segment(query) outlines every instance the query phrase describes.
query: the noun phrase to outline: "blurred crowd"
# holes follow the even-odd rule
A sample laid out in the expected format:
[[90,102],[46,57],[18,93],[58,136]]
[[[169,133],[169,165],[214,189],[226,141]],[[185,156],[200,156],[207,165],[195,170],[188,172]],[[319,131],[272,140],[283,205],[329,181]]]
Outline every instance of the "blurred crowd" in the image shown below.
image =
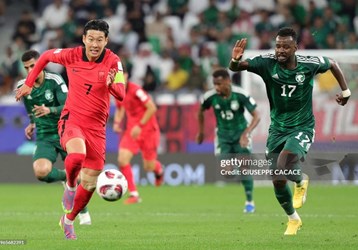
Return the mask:
[[[210,85],[210,74],[215,67],[227,67],[231,54],[231,49],[236,40],[244,37],[248,38],[248,49],[274,49],[274,37],[279,27],[292,26],[299,32],[299,49],[358,49],[358,1],[354,0],[27,0],[28,8],[21,11],[11,38],[11,42],[2,54],[0,72],[0,95],[5,95],[13,91],[16,81],[26,76],[21,64],[21,56],[24,51],[31,48],[42,52],[48,49],[62,47],[71,47],[82,44],[83,25],[89,20],[99,18],[106,20],[110,26],[109,43],[108,47],[118,54],[130,75],[130,79],[140,85],[149,92],[158,91],[176,92],[181,91],[205,91]],[[3,17],[10,1],[0,0],[0,25],[7,25]],[[49,65],[49,70],[60,73],[66,78],[65,70],[59,65]],[[235,81],[239,81],[240,77],[234,77]]]

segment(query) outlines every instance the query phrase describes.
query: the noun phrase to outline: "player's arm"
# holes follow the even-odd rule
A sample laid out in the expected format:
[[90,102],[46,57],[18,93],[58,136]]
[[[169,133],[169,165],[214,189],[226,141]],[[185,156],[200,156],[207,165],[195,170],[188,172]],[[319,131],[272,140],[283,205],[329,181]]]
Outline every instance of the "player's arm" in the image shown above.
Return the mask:
[[61,113],[63,109],[67,98],[68,90],[67,85],[64,83],[66,82],[63,82],[57,86],[56,91],[56,97],[59,103],[59,105],[58,106],[50,107],[50,113],[56,114]]
[[255,129],[260,121],[260,115],[256,108],[250,112],[250,113],[252,117],[251,121],[248,127],[245,129],[240,138],[240,146],[244,148],[246,148],[249,144],[249,139],[251,136],[252,131]]
[[336,95],[336,99],[337,103],[343,106],[347,103],[351,95],[351,91],[349,89],[345,78],[341,69],[336,61],[330,58],[329,59],[330,65],[331,65],[330,69],[332,73],[335,77],[338,82],[342,91],[341,93]]
[[229,64],[229,69],[236,72],[239,71],[247,70],[249,65],[247,61],[240,61],[244,53],[245,48],[247,43],[247,39],[245,37],[244,39],[238,40],[237,41],[234,46],[232,50],[232,58]]
[[34,67],[29,73],[26,79],[24,84],[19,88],[16,91],[16,95],[15,97],[18,102],[22,97],[30,94],[35,81],[39,74],[45,67],[49,62],[57,62],[54,58],[55,49],[51,49],[53,50],[48,50],[43,53],[39,58]]
[[121,62],[120,61],[116,61],[112,66],[107,77],[107,84],[110,94],[114,96],[117,100],[121,101],[124,99],[125,95],[125,85],[126,83]]
[[121,122],[122,122],[125,115],[125,110],[124,106],[120,105],[117,104],[116,109],[114,114],[113,131],[118,133],[121,132]]
[[199,145],[200,144],[203,142],[204,138],[204,128],[205,120],[204,113],[205,109],[201,106],[198,112],[198,128],[199,130],[196,136],[196,141]]
[[31,140],[34,133],[36,127],[35,122],[34,116],[33,114],[31,105],[25,99],[24,101],[25,109],[26,109],[30,122],[26,127],[24,130],[25,135],[27,139]]
[[[155,115],[157,108],[153,101],[153,100],[148,97],[147,96],[148,100],[144,103],[144,105],[146,109],[138,124],[137,124],[132,128],[131,132],[131,136],[136,139],[139,135],[141,131],[141,130],[147,123],[153,115]],[[141,88],[140,90],[139,88],[139,92],[142,92]]]

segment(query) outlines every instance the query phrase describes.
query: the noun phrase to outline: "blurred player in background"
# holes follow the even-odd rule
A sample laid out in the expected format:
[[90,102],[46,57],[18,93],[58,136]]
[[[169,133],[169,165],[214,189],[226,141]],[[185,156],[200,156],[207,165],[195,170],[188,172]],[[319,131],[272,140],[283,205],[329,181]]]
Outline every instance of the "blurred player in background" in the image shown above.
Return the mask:
[[[64,160],[67,154],[60,145],[60,140],[57,127],[61,112],[64,106],[67,95],[68,89],[62,77],[57,74],[42,70],[35,81],[34,87],[29,95],[23,98],[24,104],[31,122],[25,129],[25,134],[28,139],[31,140],[36,128],[36,148],[33,157],[33,167],[35,175],[40,181],[50,183],[58,181],[66,181],[66,171],[53,167],[58,155]],[[27,74],[33,69],[40,55],[36,50],[29,50],[23,54],[21,59]],[[91,219],[86,207],[79,214],[80,225],[91,225]],[[24,84],[25,79],[18,82],[18,88]]]
[[[237,41],[232,51],[232,59],[229,66],[231,70],[236,71],[247,70],[261,76],[265,84],[270,106],[271,123],[266,146],[268,158],[272,158],[276,164],[271,165],[276,169],[287,170],[298,170],[302,174],[290,175],[273,175],[274,190],[277,200],[288,216],[288,224],[284,235],[295,235],[303,224],[296,210],[302,206],[306,199],[307,190],[309,181],[307,176],[301,172],[300,161],[304,161],[306,155],[314,139],[314,131],[315,121],[312,109],[312,95],[314,75],[331,70],[343,92],[337,95],[336,101],[340,105],[345,105],[351,94],[339,65],[333,60],[327,57],[305,56],[296,55],[297,47],[297,33],[291,28],[286,27],[279,30],[276,37],[275,54],[260,55],[240,62],[244,52],[247,40],[243,39]],[[287,183],[287,179],[294,182],[294,194],[292,199],[291,190]]]
[[[23,86],[17,90],[16,99],[29,95],[38,75],[49,61],[65,65],[69,81],[69,90],[67,99],[58,125],[61,145],[68,153],[65,163],[67,181],[62,203],[64,210],[67,214],[61,217],[60,224],[64,231],[66,239],[77,239],[74,229],[73,223],[77,215],[89,202],[95,189],[97,178],[104,166],[105,156],[106,135],[105,130],[107,119],[109,115],[110,93],[118,100],[123,100],[125,93],[125,84],[122,65],[118,56],[105,47],[108,42],[109,25],[103,20],[91,20],[85,24],[82,40],[85,46],[80,46],[73,48],[47,50],[41,55],[34,68],[29,74]],[[77,187],[76,178],[80,172],[81,182]]]
[[[215,154],[222,157],[238,154],[251,154],[251,133],[260,121],[260,116],[256,109],[256,104],[253,98],[248,95],[242,88],[232,85],[229,73],[226,69],[218,69],[213,72],[214,89],[209,90],[204,94],[202,103],[198,114],[199,130],[196,140],[200,145],[204,139],[204,111],[212,107],[215,115],[217,124],[215,146],[216,150]],[[244,187],[246,198],[244,213],[252,213],[256,210],[253,198],[253,186],[254,188],[253,176],[239,176]],[[253,117],[249,125],[244,115],[246,108]]]
[[[122,135],[119,147],[118,160],[120,170],[125,176],[128,182],[128,188],[130,192],[130,196],[123,202],[126,204],[132,204],[141,202],[134,180],[130,162],[134,155],[141,151],[143,162],[143,166],[145,171],[153,172],[155,176],[155,185],[160,186],[163,182],[163,169],[161,164],[157,159],[157,151],[160,140],[160,132],[158,123],[156,117],[156,106],[151,98],[141,87],[136,84],[131,82],[127,82],[126,89],[126,99],[122,102],[117,101],[114,119],[113,130],[118,133],[122,132]],[[125,131],[121,132],[121,122],[126,114],[126,124]],[[126,80],[128,76],[126,72],[125,76]]]

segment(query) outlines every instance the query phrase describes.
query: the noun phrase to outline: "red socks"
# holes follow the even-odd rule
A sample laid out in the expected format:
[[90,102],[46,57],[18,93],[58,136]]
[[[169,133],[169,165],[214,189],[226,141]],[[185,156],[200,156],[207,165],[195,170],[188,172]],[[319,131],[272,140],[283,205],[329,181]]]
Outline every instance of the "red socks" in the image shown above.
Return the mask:
[[134,192],[138,190],[137,189],[134,180],[132,169],[130,164],[126,164],[128,165],[122,166],[121,165],[120,170],[126,178],[128,183],[128,189],[130,192]]
[[84,163],[86,156],[85,154],[77,153],[71,153],[69,154],[68,154],[65,160],[66,177],[68,186],[71,187],[75,187],[77,183],[77,177]]
[[79,184],[77,188],[74,200],[74,206],[72,212],[69,214],[67,214],[67,218],[70,220],[74,220],[80,211],[82,211],[84,207],[88,204],[93,194],[93,190],[92,192],[87,190],[83,188],[81,184]]

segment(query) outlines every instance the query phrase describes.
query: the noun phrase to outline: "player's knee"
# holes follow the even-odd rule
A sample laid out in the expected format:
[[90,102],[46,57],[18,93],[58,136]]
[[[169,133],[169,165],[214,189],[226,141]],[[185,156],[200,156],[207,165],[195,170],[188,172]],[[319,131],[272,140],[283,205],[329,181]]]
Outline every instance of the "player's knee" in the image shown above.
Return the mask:
[[148,172],[150,172],[154,171],[155,167],[155,163],[153,162],[154,163],[150,162],[144,162],[143,165],[144,170]]
[[299,157],[297,154],[286,151],[283,151],[279,156],[277,162],[277,167],[280,169],[292,169],[292,167],[299,163]]
[[68,166],[77,166],[82,167],[84,163],[86,156],[85,154],[77,153],[71,153],[69,154],[68,154],[65,160],[65,165]]
[[94,174],[95,175],[86,173],[85,174],[82,170],[80,175],[81,183],[81,184],[84,189],[88,191],[93,192],[95,190],[98,176],[100,172],[98,172],[98,175]]
[[36,162],[33,164],[33,168],[35,176],[38,180],[43,181],[44,178],[50,173],[51,169],[51,165],[45,164],[41,164],[40,162]]
[[129,158],[119,156],[118,159],[118,163],[120,167],[123,167],[129,164],[130,162],[131,161],[127,159]]
[[272,181],[275,188],[284,188],[286,186],[287,180],[274,180]]

